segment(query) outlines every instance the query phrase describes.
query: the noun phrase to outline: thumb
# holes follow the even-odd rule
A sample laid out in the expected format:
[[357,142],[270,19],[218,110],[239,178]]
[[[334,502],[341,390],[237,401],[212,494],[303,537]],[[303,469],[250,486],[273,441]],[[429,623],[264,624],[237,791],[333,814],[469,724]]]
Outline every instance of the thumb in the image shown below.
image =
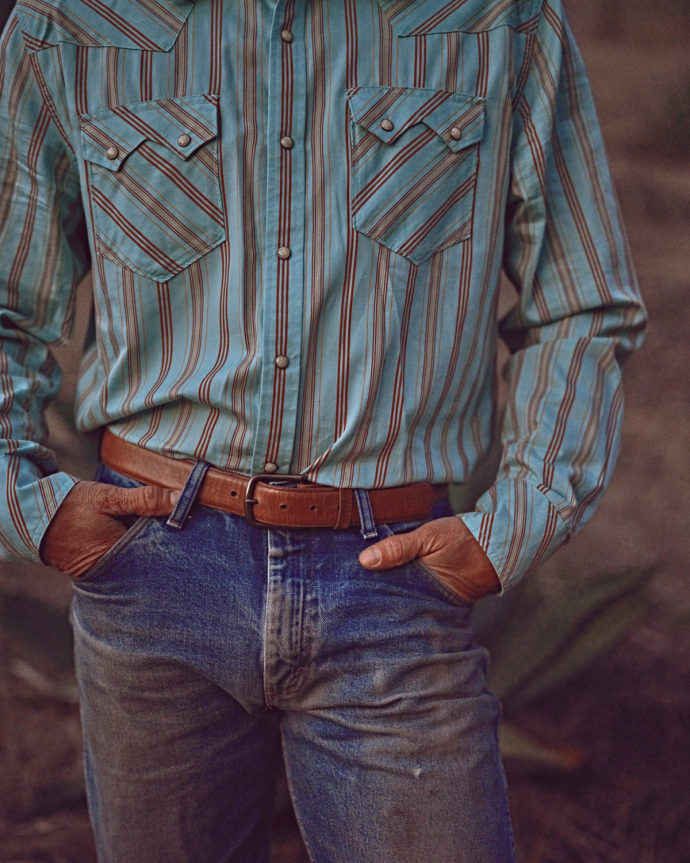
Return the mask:
[[365,549],[359,556],[360,563],[367,569],[386,569],[402,565],[416,558],[422,549],[421,536],[417,530],[410,533],[391,536]]
[[143,516],[160,516],[170,514],[182,492],[155,486],[145,486],[129,489],[125,489],[114,486],[104,485],[97,503],[98,508],[102,514],[118,517],[131,514]]

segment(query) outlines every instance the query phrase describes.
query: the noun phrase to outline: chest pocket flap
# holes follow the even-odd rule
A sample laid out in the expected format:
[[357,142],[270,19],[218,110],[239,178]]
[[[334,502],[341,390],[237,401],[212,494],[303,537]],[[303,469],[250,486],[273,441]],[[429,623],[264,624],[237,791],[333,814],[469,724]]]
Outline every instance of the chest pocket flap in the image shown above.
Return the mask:
[[350,160],[352,183],[351,211],[353,228],[418,265],[434,254],[462,242],[471,235],[479,146],[484,131],[485,101],[476,96],[443,90],[391,87],[360,87],[347,92],[352,120]]
[[204,144],[216,138],[218,133],[218,96],[209,94],[179,98],[159,100],[126,105],[82,115],[80,121],[83,155],[86,160],[109,170],[117,171],[129,155],[144,141],[152,141],[167,147],[186,161]]
[[363,87],[349,90],[347,94],[353,121],[375,135],[386,144],[392,144],[410,127],[422,122],[436,132],[453,152],[458,152],[464,148],[481,140],[484,127],[484,100],[478,97],[441,90],[414,88],[380,87]]
[[85,114],[80,117],[82,149],[89,170],[89,191],[94,217],[95,245],[98,252],[108,260],[160,282],[167,281],[225,240],[224,218],[219,178],[218,144],[219,122],[218,95],[203,94],[119,106],[106,110]]

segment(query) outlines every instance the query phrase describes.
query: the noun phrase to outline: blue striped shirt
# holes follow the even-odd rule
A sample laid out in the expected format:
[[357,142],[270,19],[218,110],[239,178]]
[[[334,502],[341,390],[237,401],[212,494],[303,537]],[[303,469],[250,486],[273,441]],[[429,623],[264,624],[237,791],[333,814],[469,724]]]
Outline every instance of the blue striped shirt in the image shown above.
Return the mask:
[[[42,534],[76,479],[58,470],[46,446],[42,410],[60,383],[48,346],[70,338],[76,284],[92,269],[95,325],[83,359],[76,410],[78,428],[91,431],[105,425],[128,441],[177,458],[202,458],[222,468],[253,475],[269,465],[331,486],[373,488],[421,481],[466,483],[487,452],[497,423],[495,370],[499,330],[512,350],[501,466],[495,483],[462,518],[489,556],[505,586],[512,584],[573,534],[594,511],[616,462],[622,409],[620,359],[637,344],[645,323],[583,66],[558,0],[113,0],[20,0],[4,34],[0,64],[0,255],[0,406],[3,508],[0,517],[0,554],[9,559],[37,559]],[[498,289],[502,268],[517,290],[519,302],[497,327]]]

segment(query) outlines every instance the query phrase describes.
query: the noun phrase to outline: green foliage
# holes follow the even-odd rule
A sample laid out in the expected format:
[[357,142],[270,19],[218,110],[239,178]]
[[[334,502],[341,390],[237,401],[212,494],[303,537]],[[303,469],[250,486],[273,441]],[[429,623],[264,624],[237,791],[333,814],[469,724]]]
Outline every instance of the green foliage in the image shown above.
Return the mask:
[[[554,689],[589,667],[640,621],[648,608],[643,592],[651,574],[648,570],[610,575],[587,583],[575,582],[564,588],[556,600],[548,603],[527,587],[498,598],[490,598],[481,602],[476,609],[475,618],[479,641],[490,650],[492,659],[488,686],[502,701],[505,715],[509,717],[530,702]],[[524,734],[510,722],[503,721],[499,735],[502,754],[505,760],[519,765],[522,770],[539,771],[565,771],[575,769],[583,759],[585,753],[547,745]]]
[[632,628],[645,612],[646,608],[641,592],[651,573],[647,571],[609,575],[587,584],[573,583],[561,591],[557,601],[546,603],[529,591],[517,590],[503,597],[487,599],[476,608],[475,619],[479,639],[492,653],[490,688],[502,701],[506,712],[513,712],[586,668]]
[[510,723],[502,722],[499,728],[499,741],[501,753],[503,760],[518,764],[523,772],[560,772],[573,770],[579,766],[583,760],[585,754],[581,751],[546,745],[526,735]]

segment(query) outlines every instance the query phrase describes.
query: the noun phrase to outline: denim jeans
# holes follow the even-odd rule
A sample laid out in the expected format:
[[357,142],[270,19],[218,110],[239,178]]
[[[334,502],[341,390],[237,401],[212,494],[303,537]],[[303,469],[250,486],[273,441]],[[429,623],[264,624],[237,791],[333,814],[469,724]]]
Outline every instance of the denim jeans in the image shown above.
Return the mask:
[[[142,518],[75,584],[72,613],[85,742],[88,797],[100,863],[260,863],[268,861],[273,792],[282,756],[297,817],[312,860],[321,863],[507,863],[514,860],[504,778],[497,745],[498,702],[486,690],[486,653],[474,643],[470,608],[419,562],[380,572],[364,570],[357,557],[367,543],[358,528],[289,530],[253,528],[242,518],[195,504],[181,531],[169,526],[164,518]],[[98,479],[128,488],[138,484],[101,466]],[[379,525],[381,537],[416,525]],[[432,517],[449,514],[439,507]]]

